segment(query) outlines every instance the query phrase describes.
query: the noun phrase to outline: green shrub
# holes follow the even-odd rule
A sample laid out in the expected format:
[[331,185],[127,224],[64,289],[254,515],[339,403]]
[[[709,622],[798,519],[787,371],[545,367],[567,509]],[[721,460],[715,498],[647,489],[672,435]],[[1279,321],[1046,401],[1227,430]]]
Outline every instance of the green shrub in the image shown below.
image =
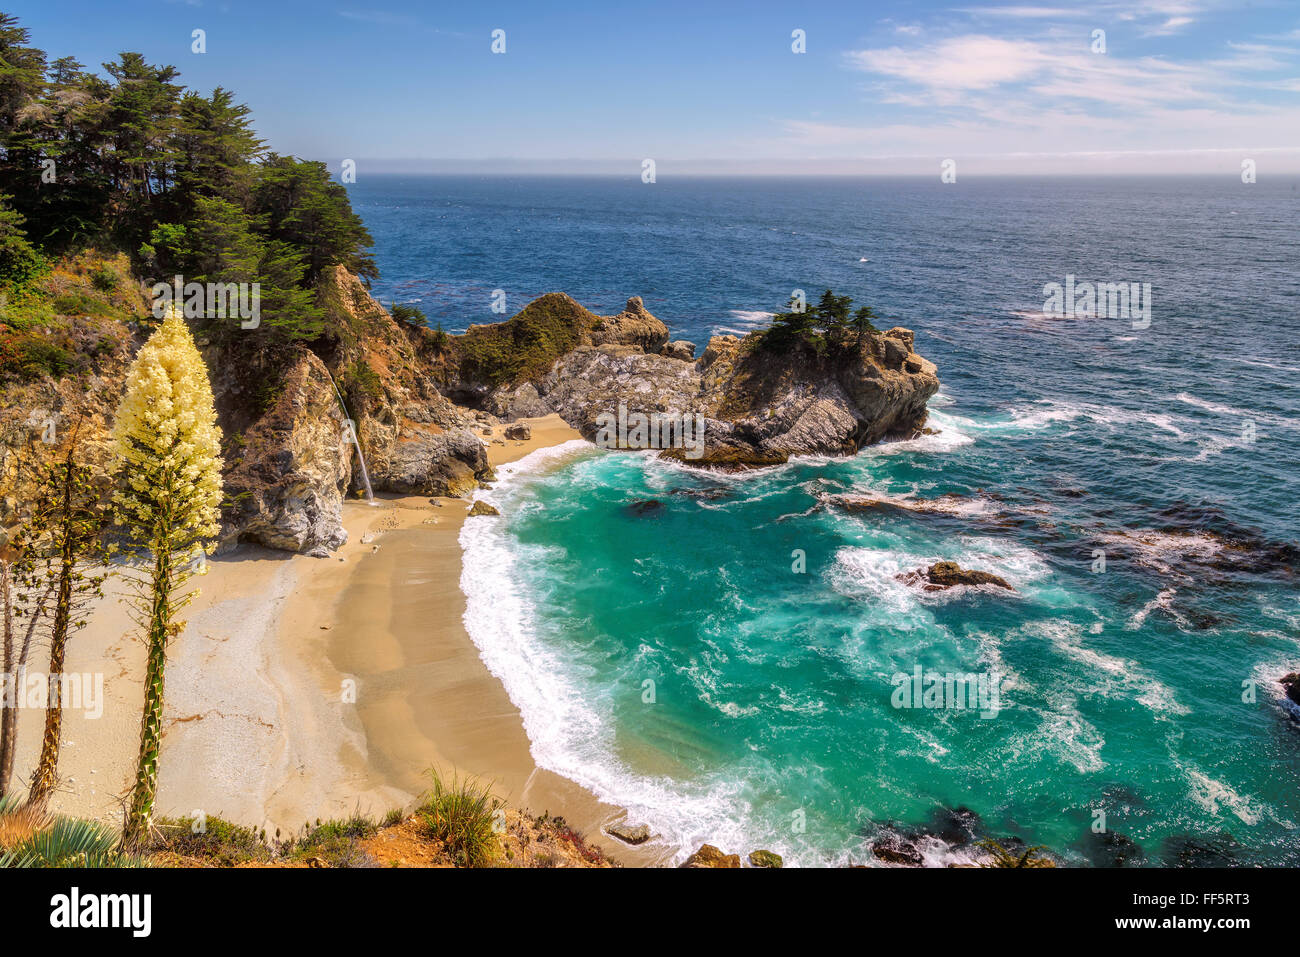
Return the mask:
[[320,857],[332,867],[361,867],[375,863],[359,845],[360,841],[375,834],[379,827],[372,821],[359,814],[353,814],[351,818],[316,822],[315,826],[305,828],[302,835],[287,842],[281,848],[283,855],[289,859],[302,861]]
[[572,300],[560,294],[549,294],[531,303],[507,322],[473,327],[456,340],[462,379],[484,383],[491,387],[515,383],[544,374],[558,358],[578,345],[584,333],[597,321],[596,317]]
[[377,399],[383,394],[381,377],[364,361],[359,359],[346,369],[343,377],[344,383],[344,390],[350,398]]
[[394,303],[389,311],[394,320],[416,326],[427,326],[427,317],[417,306]]
[[118,279],[116,272],[105,265],[101,265],[92,270],[91,277],[92,284],[95,289],[104,293],[112,292],[116,288]]
[[118,313],[111,304],[98,297],[82,293],[72,292],[58,295],[53,298],[52,305],[56,314],[70,316],[89,316],[101,318],[114,316]]
[[76,361],[72,353],[62,346],[39,336],[27,334],[0,334],[0,380],[29,381],[44,376],[61,377],[74,368]]
[[459,866],[478,867],[489,865],[499,852],[500,844],[494,825],[502,803],[491,794],[490,787],[470,779],[460,780],[454,775],[448,782],[435,768],[428,771],[433,785],[416,813],[427,835],[443,844]]
[[21,290],[48,269],[48,264],[37,248],[28,241],[23,218],[19,213],[8,206],[7,202],[11,197],[0,194],[0,290]]
[[167,851],[183,856],[200,858],[225,866],[252,861],[269,861],[273,855],[260,832],[214,817],[204,819],[201,831],[195,832],[195,818],[166,818],[159,820],[151,851]]

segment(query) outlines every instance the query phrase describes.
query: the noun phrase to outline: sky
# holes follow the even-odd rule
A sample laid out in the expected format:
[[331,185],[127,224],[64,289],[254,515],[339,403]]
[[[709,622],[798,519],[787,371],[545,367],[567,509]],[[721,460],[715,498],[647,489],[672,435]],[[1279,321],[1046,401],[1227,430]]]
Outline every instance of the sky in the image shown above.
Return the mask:
[[[716,2],[692,0],[419,3],[412,0],[13,0],[1,1],[51,56],[71,55],[94,67],[127,49],[177,67],[185,84],[205,92],[224,85],[252,108],[258,133],[278,152],[394,170],[582,172],[640,171],[644,159],[654,159],[659,172],[936,174],[946,158],[966,173],[1230,173],[1252,158],[1261,172],[1300,173],[1300,0],[1132,0],[1013,2]],[[204,30],[205,53],[194,52],[193,30]],[[504,53],[492,52],[496,30],[504,31]],[[805,52],[795,52],[794,31],[803,31]]]

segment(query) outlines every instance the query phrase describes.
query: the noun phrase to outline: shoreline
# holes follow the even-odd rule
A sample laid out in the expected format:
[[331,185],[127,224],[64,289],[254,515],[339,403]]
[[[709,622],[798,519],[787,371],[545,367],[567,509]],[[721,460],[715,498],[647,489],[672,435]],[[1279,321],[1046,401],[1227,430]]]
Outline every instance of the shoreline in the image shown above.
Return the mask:
[[[429,785],[427,769],[482,779],[511,807],[560,816],[608,855],[631,866],[669,863],[677,849],[663,844],[627,845],[602,830],[626,814],[576,783],[535,765],[519,711],[485,663],[465,627],[460,532],[468,510],[467,500],[394,495],[343,504],[348,543],[325,559],[246,546],[210,561],[200,594],[186,611],[187,626],[170,648],[156,817],[204,814],[286,835],[314,821],[360,813],[377,819],[396,807],[409,812]],[[120,598],[122,581],[114,577],[85,630],[69,639],[67,672],[104,672],[103,715],[97,719],[65,712],[59,789],[51,802],[54,810],[120,825],[122,797],[129,792],[138,744],[144,652]],[[532,420],[529,440],[505,440],[503,424],[483,436],[494,468],[581,436],[556,415]],[[26,783],[38,748],[44,712],[33,709],[22,714],[13,783]],[[43,664],[44,649],[34,647],[30,666]]]

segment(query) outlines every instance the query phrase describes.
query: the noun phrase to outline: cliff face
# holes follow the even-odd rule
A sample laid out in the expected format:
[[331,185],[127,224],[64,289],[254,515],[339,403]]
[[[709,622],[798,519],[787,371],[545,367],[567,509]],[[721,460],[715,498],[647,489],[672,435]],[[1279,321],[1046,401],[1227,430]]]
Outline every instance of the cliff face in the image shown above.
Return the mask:
[[[126,368],[140,343],[133,320],[148,311],[144,295],[130,274],[126,256],[105,257],[84,253],[59,263],[44,281],[50,303],[44,314],[26,318],[8,313],[0,299],[0,355],[7,361],[0,373],[0,547],[7,543],[15,527],[29,514],[42,464],[65,457],[75,430],[79,460],[93,467],[99,485],[107,492],[110,484],[108,471],[112,458],[111,429],[113,413],[122,394]],[[6,348],[11,341],[11,327],[18,336],[37,341],[64,360],[59,371],[15,375]]]
[[223,514],[222,547],[246,542],[322,556],[346,542],[341,509],[345,494],[361,494],[364,479],[351,437],[355,428],[373,490],[409,494],[466,496],[492,475],[482,441],[471,430],[474,414],[456,406],[435,389],[430,368],[437,358],[423,353],[425,329],[402,329],[370,295],[358,279],[339,266],[326,276],[318,293],[336,336],[322,357],[303,348],[288,369],[274,404],[244,431],[226,475],[228,507]]
[[[483,443],[472,430],[476,420],[474,412],[454,404],[437,389],[436,378],[442,359],[427,328],[401,328],[355,277],[339,266],[326,279],[322,299],[335,309],[344,333],[333,359],[363,449],[374,490],[408,494],[466,496],[492,475]],[[354,476],[354,489],[360,482],[359,469]]]
[[227,506],[224,510],[220,549],[227,549],[244,540],[268,547],[322,556],[344,544],[347,536],[342,526],[342,500],[350,481],[353,450],[327,369],[319,358],[307,351],[290,367],[277,400],[235,443],[239,454],[224,476]]
[[[219,545],[224,551],[241,542],[323,556],[347,540],[341,519],[343,498],[361,487],[361,472],[346,419],[353,419],[376,492],[464,496],[492,477],[483,443],[472,430],[476,413],[455,406],[435,386],[439,358],[429,350],[428,330],[401,328],[353,276],[340,267],[326,276],[319,293],[334,335],[315,352],[299,346],[267,367],[254,339],[242,353],[223,352],[199,339],[210,373],[224,437],[225,495]],[[0,383],[0,547],[27,514],[34,496],[38,464],[65,453],[75,424],[79,458],[93,466],[105,491],[110,487],[112,415],[122,395],[126,368],[147,333],[148,301],[123,256],[108,260],[85,253],[55,269],[48,290],[55,306],[45,331],[65,347],[76,366],[64,375],[42,375]],[[93,276],[109,267],[117,274],[118,285],[108,292],[97,288]],[[57,314],[64,301],[93,315]],[[346,397],[348,416],[341,409],[339,391]]]
[[[773,353],[760,348],[760,336],[713,336],[698,360],[690,343],[668,343],[667,327],[648,313],[638,298],[604,327],[617,333],[598,340],[590,337],[557,359],[546,374],[488,392],[486,406],[506,419],[557,412],[588,438],[596,437],[602,416],[618,416],[620,404],[628,412],[702,415],[704,451],[697,464],[743,467],[778,462],[798,454],[848,454],[886,437],[913,435],[926,424],[926,402],[940,387],[935,366],[915,353],[913,332],[899,327],[864,338],[859,347],[830,361],[808,350]],[[621,317],[637,316],[635,327]]]

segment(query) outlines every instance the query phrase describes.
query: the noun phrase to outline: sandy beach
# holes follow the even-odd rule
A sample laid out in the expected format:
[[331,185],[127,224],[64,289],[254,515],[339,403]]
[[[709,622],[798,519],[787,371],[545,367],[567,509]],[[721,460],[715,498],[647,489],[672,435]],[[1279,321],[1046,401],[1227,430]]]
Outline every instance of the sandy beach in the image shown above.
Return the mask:
[[[666,860],[674,850],[660,845],[633,849],[599,830],[624,815],[574,783],[535,766],[518,709],[483,663],[464,626],[459,532],[469,506],[465,500],[393,496],[344,504],[348,543],[326,559],[245,546],[210,561],[180,637],[172,644],[166,678],[166,713],[157,810],[158,815],[205,814],[288,834],[313,821],[360,812],[377,818],[393,808],[411,809],[427,786],[430,766],[491,781],[497,795],[516,807],[559,814],[620,862],[643,865]],[[114,579],[85,629],[69,641],[67,671],[104,674],[102,716],[66,712],[56,809],[119,824],[138,749],[143,651]],[[533,435],[526,441],[504,439],[504,425],[484,438],[494,467],[580,436],[556,415],[529,421]],[[42,710],[21,711],[16,782],[29,777],[43,725]],[[44,648],[34,650],[30,670],[44,668]]]

